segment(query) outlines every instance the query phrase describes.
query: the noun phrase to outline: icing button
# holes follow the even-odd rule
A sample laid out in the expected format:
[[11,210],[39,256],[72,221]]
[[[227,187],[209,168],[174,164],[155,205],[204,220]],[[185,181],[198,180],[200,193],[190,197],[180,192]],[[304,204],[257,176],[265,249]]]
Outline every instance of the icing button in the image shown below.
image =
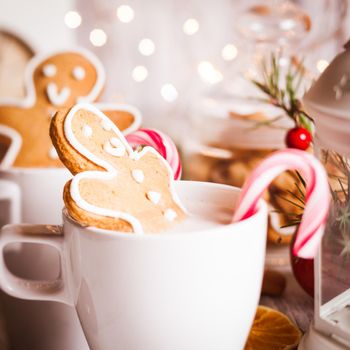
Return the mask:
[[142,183],[144,180],[144,174],[142,170],[138,169],[133,169],[132,172],[132,176],[134,180],[138,183]]
[[177,213],[172,209],[167,209],[166,211],[165,209],[164,216],[168,221],[172,221],[177,217]]
[[148,191],[146,194],[146,196],[152,203],[157,204],[158,204],[161,197],[161,193],[154,191]]

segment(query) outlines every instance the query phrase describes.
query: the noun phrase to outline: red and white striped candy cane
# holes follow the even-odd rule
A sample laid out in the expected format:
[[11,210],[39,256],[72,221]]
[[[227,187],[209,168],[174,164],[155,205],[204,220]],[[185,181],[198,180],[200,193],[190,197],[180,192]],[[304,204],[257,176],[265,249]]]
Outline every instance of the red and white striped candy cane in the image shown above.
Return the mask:
[[262,196],[264,191],[270,184],[276,176],[287,170],[297,170],[304,176],[306,183],[306,196],[305,207],[302,219],[297,231],[293,251],[296,256],[307,259],[314,258],[323,234],[324,228],[328,213],[330,200],[330,192],[326,173],[322,165],[314,156],[303,151],[292,149],[287,149],[276,152],[264,160],[253,172],[244,185],[239,199],[236,211],[234,215],[233,221],[240,221],[245,219],[252,215],[257,209],[259,200]]
[[140,129],[126,136],[127,140],[132,147],[140,146],[141,145],[150,146],[156,149],[163,157],[169,164],[173,171],[175,180],[180,179],[182,171],[182,167],[180,157],[176,146],[170,137],[162,132],[154,129]]

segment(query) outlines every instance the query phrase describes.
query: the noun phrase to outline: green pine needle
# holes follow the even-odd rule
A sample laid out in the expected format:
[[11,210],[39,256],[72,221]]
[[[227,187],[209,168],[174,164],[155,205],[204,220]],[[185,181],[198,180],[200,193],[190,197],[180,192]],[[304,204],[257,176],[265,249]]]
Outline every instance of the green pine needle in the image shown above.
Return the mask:
[[303,61],[297,63],[291,57],[285,78],[284,76],[285,85],[281,87],[281,74],[279,62],[281,57],[279,54],[271,54],[270,59],[266,59],[262,61],[261,69],[262,81],[251,80],[256,87],[269,97],[268,102],[276,107],[281,109],[294,121],[296,126],[302,126],[312,133],[313,131],[313,120],[302,108],[301,101],[297,98],[305,75],[305,70]]

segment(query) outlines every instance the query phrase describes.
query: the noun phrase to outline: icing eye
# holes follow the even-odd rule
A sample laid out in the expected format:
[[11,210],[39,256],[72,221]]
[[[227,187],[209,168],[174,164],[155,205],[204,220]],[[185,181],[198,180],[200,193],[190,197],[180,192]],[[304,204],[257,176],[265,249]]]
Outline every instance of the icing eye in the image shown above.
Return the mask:
[[75,66],[72,72],[73,77],[77,80],[79,80],[79,81],[84,79],[85,75],[85,69],[80,66],[76,66],[76,68]]
[[56,74],[57,70],[56,66],[53,64],[46,64],[43,68],[43,73],[45,77],[52,77]]

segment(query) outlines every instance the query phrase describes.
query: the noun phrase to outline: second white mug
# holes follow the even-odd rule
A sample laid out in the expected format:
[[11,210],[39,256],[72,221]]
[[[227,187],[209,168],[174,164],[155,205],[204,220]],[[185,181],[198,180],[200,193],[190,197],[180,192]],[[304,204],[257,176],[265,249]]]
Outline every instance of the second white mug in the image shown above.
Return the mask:
[[[75,311],[66,305],[56,303],[22,300],[10,296],[0,291],[1,306],[4,313],[10,344],[12,350],[25,350],[29,349],[42,350],[89,350]],[[57,224],[61,222],[61,212],[64,204],[62,198],[63,187],[72,175],[64,168],[11,168],[4,170],[0,170],[0,227],[5,224],[23,222],[32,224],[43,223]],[[11,271],[22,277],[44,279],[59,271],[59,259],[56,251],[51,250],[46,247],[20,244],[10,246],[6,251],[6,261]]]

